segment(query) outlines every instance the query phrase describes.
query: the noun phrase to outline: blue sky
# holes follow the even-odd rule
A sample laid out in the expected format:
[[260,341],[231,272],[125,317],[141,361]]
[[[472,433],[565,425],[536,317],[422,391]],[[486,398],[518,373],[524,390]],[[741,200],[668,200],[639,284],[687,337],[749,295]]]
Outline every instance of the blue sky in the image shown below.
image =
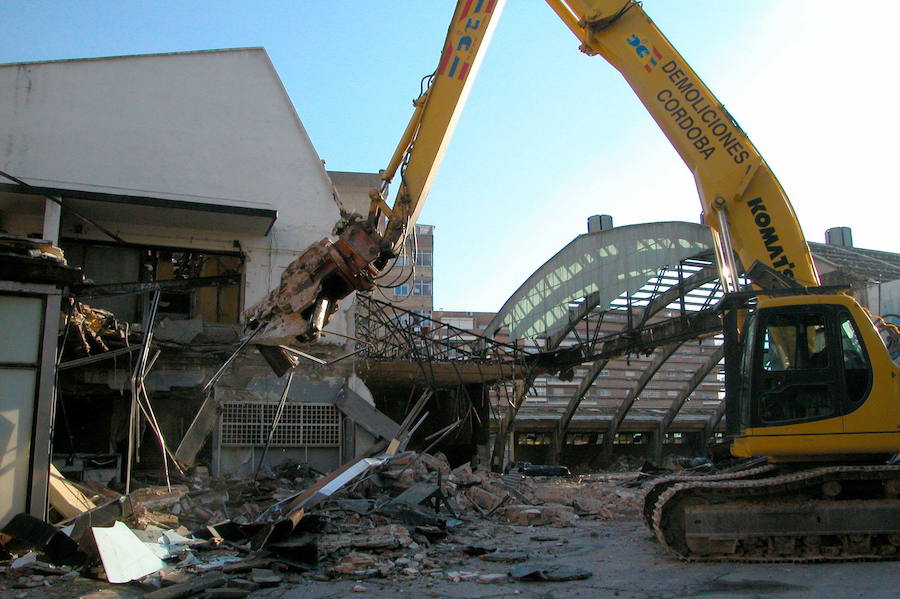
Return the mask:
[[[539,0],[509,0],[420,222],[436,225],[435,300],[436,309],[496,310],[531,272],[584,229],[590,214],[611,213],[617,225],[664,220],[698,221],[700,207],[691,175],[616,71],[601,59],[581,55],[574,37]],[[789,194],[808,239],[822,242],[826,227],[851,226],[856,246],[897,252],[898,203],[894,143],[900,132],[896,112],[894,28],[900,12],[899,2],[868,2],[865,10],[848,14],[846,3],[823,0],[645,0],[644,8],[749,134]],[[76,3],[6,0],[0,7],[5,32],[0,38],[0,62],[9,62],[257,46],[267,50],[319,154],[330,170],[375,171],[384,167],[407,120],[422,77],[433,70],[453,5],[449,0],[401,0],[269,2],[185,1],[180,2],[84,1]]]

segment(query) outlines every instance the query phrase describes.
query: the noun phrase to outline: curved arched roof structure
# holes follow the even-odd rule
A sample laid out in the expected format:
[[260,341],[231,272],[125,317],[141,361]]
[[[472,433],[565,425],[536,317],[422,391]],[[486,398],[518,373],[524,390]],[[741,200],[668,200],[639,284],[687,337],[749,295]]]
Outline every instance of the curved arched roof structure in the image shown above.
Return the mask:
[[510,339],[530,338],[551,335],[563,329],[568,321],[568,305],[595,292],[599,300],[598,306],[603,309],[626,291],[637,291],[664,266],[671,265],[710,248],[712,243],[708,226],[684,222],[657,222],[625,226],[583,234],[577,237],[538,269],[513,293],[488,327],[488,335],[495,335],[500,328],[508,328]]

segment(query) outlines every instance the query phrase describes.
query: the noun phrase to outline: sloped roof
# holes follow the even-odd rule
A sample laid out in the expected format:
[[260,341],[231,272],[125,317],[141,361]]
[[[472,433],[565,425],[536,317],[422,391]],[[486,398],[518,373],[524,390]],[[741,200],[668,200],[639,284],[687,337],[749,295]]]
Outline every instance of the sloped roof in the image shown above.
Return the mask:
[[833,265],[836,269],[853,274],[856,278],[873,280],[879,282],[886,282],[900,279],[900,254],[882,251],[811,242],[809,242],[810,249],[816,261],[823,260]]
[[[6,64],[0,66],[0,169],[36,187],[55,190],[259,208],[277,207],[287,197],[302,194],[313,176],[326,194],[330,188],[323,167],[264,48],[234,49]],[[322,173],[306,172],[314,164]]]

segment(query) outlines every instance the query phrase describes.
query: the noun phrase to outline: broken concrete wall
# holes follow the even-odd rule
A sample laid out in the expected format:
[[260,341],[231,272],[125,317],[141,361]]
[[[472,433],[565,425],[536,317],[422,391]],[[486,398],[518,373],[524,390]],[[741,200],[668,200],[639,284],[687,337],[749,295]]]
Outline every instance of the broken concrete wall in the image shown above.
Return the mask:
[[[331,471],[350,456],[362,455],[374,443],[375,437],[343,414],[334,404],[349,385],[371,400],[371,394],[353,373],[353,362],[348,360],[331,366],[300,365],[291,385],[282,421],[264,462],[269,468],[288,462],[305,463],[322,472]],[[226,372],[214,390],[215,407],[210,412],[209,435],[203,442],[196,463],[210,466],[215,474],[242,475],[252,474],[257,467],[286,379],[276,377],[255,350],[249,348]],[[127,440],[127,421],[130,403],[130,365],[127,358],[83,368],[62,371],[60,391],[66,409],[57,411],[55,453],[60,454],[89,453],[115,455],[124,453]],[[227,345],[214,352],[165,347],[146,384],[162,432],[173,451],[184,436],[204,402],[203,385],[218,369],[228,354]],[[158,443],[150,430],[145,428],[141,436],[139,469],[158,470],[162,465]],[[332,358],[340,352],[332,349],[318,354]]]
[[[334,403],[351,373],[349,364],[342,367],[323,369],[314,365],[298,366],[288,394],[279,432],[266,456],[266,466],[274,466],[286,462],[303,462],[323,472],[329,472],[341,464],[343,456],[341,416]],[[267,439],[268,425],[274,416],[287,379],[275,376],[267,364],[252,353],[235,366],[216,387],[215,394],[220,416],[213,439],[213,469],[215,474],[247,475],[256,470],[265,443],[252,443],[252,437]]]
[[[224,287],[193,289],[183,306],[175,306],[173,293],[160,303],[159,359],[145,383],[169,446],[176,446],[204,400],[201,389],[237,343],[237,326],[212,340],[206,333],[209,323],[235,323],[237,313],[276,286],[283,269],[310,244],[329,236],[340,216],[330,179],[264,49],[243,49],[0,65],[0,111],[9,117],[0,122],[0,137],[8,141],[0,151],[0,168],[32,185],[0,199],[0,221],[9,232],[21,235],[40,234],[52,218],[61,242],[94,283],[130,283],[185,278],[172,270],[172,252],[194,252],[231,261],[225,272],[201,270],[191,276],[235,275],[240,282]],[[65,451],[121,451],[130,399],[131,358],[126,357],[64,372],[59,400],[69,411],[60,410],[57,439]],[[222,382],[221,397],[259,403],[279,400],[280,386],[251,349]],[[330,406],[352,371],[351,361],[334,374],[300,373],[290,397],[293,403]],[[125,323],[138,323],[146,311],[147,295],[99,299]],[[302,456],[327,470],[338,463],[346,447],[307,447]],[[150,467],[161,459],[154,437],[146,428],[141,434],[140,465]],[[329,335],[309,352],[334,357],[350,350],[345,338]],[[352,301],[347,300],[328,328],[341,333],[352,333]],[[70,210],[54,213],[38,187],[89,219],[76,218]],[[369,440],[352,430],[354,452]],[[294,448],[273,451],[271,459],[299,453]],[[209,443],[203,461],[213,457]]]
[[[246,260],[242,293],[243,307],[254,304],[276,285],[282,270],[308,245],[329,235],[340,216],[329,178],[265,51],[260,48],[0,65],[0,111],[9,117],[0,122],[0,137],[8,141],[0,151],[0,168],[32,185],[52,190],[80,211],[131,244],[242,253]],[[9,232],[24,235],[41,232],[45,200],[38,195],[22,193],[13,199],[0,200],[0,219]],[[64,212],[60,228],[61,239],[112,241],[97,228]]]

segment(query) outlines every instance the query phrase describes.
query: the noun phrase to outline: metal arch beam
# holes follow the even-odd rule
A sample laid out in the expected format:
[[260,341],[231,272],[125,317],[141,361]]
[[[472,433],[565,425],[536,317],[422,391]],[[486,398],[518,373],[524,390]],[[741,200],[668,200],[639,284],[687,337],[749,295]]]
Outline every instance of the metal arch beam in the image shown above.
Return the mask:
[[574,329],[583,320],[599,305],[600,299],[598,293],[594,292],[586,296],[584,300],[574,311],[569,314],[568,320],[564,328],[557,332],[549,336],[547,344],[549,350],[556,349]]
[[626,291],[634,291],[645,283],[648,276],[656,272],[660,266],[676,263],[711,247],[711,238],[707,226],[686,222],[663,222],[624,226],[578,236],[531,275],[511,296],[488,327],[489,336],[505,326],[513,339],[527,336],[552,335],[565,326],[563,310],[566,303],[579,299],[593,292],[598,293],[600,305],[606,305]]
[[659,432],[660,436],[665,435],[678,413],[689,396],[699,385],[712,370],[722,359],[724,355],[724,344],[717,348],[715,352],[709,356],[706,362],[695,372],[678,398],[671,403],[659,426]]
[[609,362],[609,359],[601,359],[592,363],[588,372],[582,380],[574,395],[570,398],[569,402],[558,424],[558,429],[554,447],[557,463],[561,460],[565,439],[566,432],[577,409],[583,399],[596,379]]
[[652,363],[646,368],[629,394],[618,407],[604,434],[601,452],[604,457],[608,457],[611,453],[614,439],[624,419],[634,402],[663,364],[674,354],[685,341],[678,341],[663,347]]
[[703,285],[718,279],[718,271],[716,266],[712,265],[704,268],[694,273],[689,277],[680,285],[675,285],[652,299],[646,307],[640,324],[643,325],[654,314],[658,312],[682,296],[701,287]]
[[[579,405],[599,375],[608,363],[610,359],[603,359],[593,362],[578,388],[571,398],[558,424],[555,452],[558,462],[562,457],[565,435]],[[718,277],[718,270],[713,267],[707,267],[689,277],[685,285],[674,286],[665,292],[655,297],[644,309],[639,326],[643,325],[655,314],[670,304],[683,294],[693,290]],[[573,321],[576,317],[585,318],[590,312],[590,308],[585,310],[583,305],[575,315],[571,315],[567,329],[551,337],[558,345],[561,341],[574,327]],[[706,375],[707,370],[698,377],[696,372],[691,381],[698,379],[682,397],[686,398]],[[631,396],[636,398],[649,381],[649,377]],[[662,365],[665,360],[655,367],[657,371]],[[675,349],[682,344],[674,344]],[[596,292],[592,297],[597,298]],[[680,403],[675,412],[681,407]]]

